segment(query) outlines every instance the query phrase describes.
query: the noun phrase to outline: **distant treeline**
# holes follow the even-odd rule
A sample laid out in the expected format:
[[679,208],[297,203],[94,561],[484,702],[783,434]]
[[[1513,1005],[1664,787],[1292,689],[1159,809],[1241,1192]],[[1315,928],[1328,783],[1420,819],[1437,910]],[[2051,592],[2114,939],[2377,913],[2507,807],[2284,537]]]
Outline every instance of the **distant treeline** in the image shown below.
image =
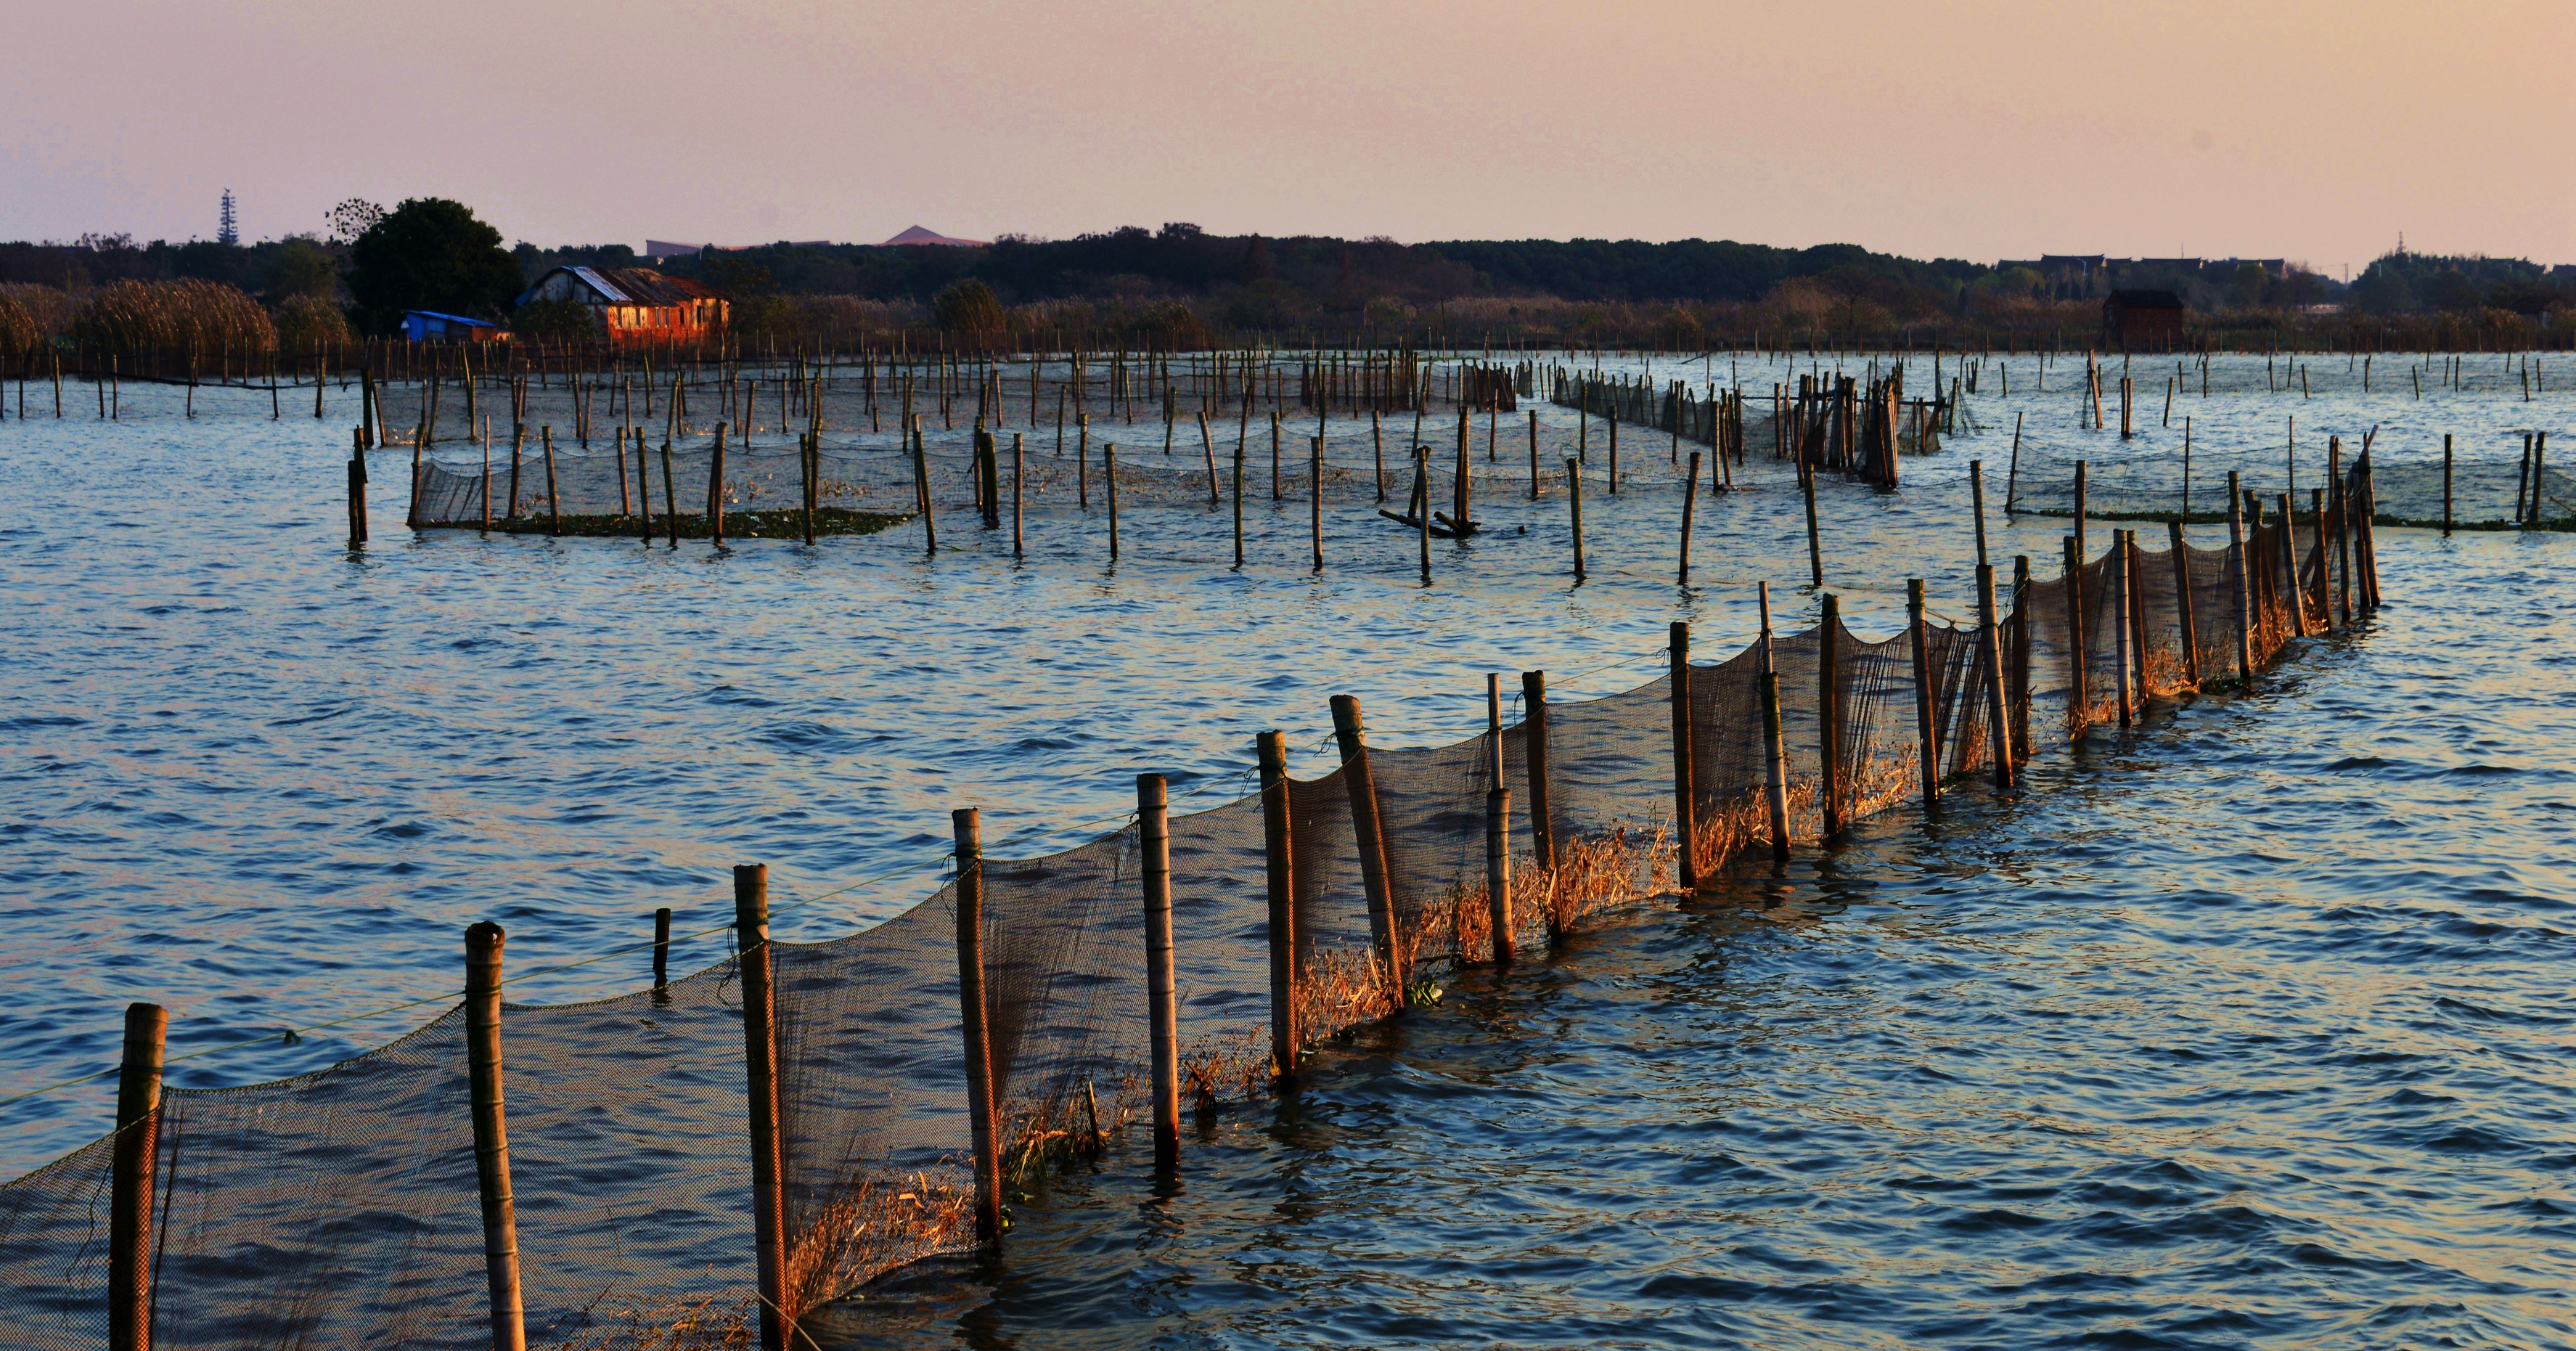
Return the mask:
[[[356,274],[352,244],[306,237],[244,245],[88,236],[70,243],[0,243],[0,284],[19,289],[18,316],[0,327],[53,331],[51,316],[70,312],[25,288],[49,288],[75,300],[114,283],[202,282],[240,289],[280,317],[293,301],[308,333],[318,307],[339,304],[365,333],[387,333],[404,305],[480,314],[508,323],[511,263],[523,285],[554,265],[653,266],[712,285],[733,300],[733,332],[769,343],[843,343],[859,332],[972,326],[978,346],[1007,341],[1181,347],[1249,341],[1656,346],[1681,349],[1723,344],[2004,346],[2012,343],[2083,347],[2104,342],[2101,290],[2115,285],[2174,289],[2191,311],[2183,346],[2563,346],[2576,305],[2576,268],[2545,269],[2526,260],[2389,253],[2348,287],[2310,271],[2243,265],[2168,275],[2126,264],[2075,281],[2019,265],[1912,259],[1842,243],[1790,249],[1728,241],[1563,240],[1398,242],[1383,238],[1220,236],[1184,223],[1044,240],[1012,235],[979,247],[777,244],[649,260],[625,245],[478,247],[500,272],[474,288],[404,299],[383,278]],[[487,241],[498,238],[457,203],[406,203],[448,210]]]

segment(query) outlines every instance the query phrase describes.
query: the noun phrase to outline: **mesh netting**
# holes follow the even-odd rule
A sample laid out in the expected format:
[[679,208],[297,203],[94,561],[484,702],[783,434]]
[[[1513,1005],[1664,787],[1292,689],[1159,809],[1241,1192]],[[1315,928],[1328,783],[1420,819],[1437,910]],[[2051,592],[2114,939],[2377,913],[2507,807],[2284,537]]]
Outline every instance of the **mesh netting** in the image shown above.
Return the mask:
[[[452,1012],[383,1049],[307,1076],[232,1090],[166,1092],[159,1133],[153,1335],[162,1346],[454,1346],[478,1341],[487,1318],[461,1012]],[[1773,641],[1793,836],[1916,798],[1927,736],[1943,778],[1988,768],[1998,752],[1991,671],[2000,670],[2017,755],[2117,716],[2123,663],[2144,693],[2170,694],[2235,675],[2240,588],[2255,663],[2335,618],[2344,586],[2368,584],[2366,544],[2274,519],[2249,532],[2242,579],[2228,549],[2112,549],[2068,575],[2008,587],[1992,653],[1978,629],[1927,624],[1919,668],[1911,632],[1872,643],[1834,624]],[[537,1345],[683,1319],[734,1328],[749,1314],[753,1234],[740,978],[731,959],[667,986],[588,1004],[505,1010],[508,1119],[528,1328]],[[952,885],[883,924],[830,942],[772,944],[790,1300],[808,1305],[971,1236],[961,1218],[970,1155]],[[1489,952],[1484,905],[1487,795],[1498,779],[1511,790],[1515,925],[1553,924],[1595,898],[1658,888],[1675,865],[1672,687],[1664,676],[1619,694],[1545,707],[1552,872],[1533,865],[1530,721],[1442,746],[1370,752],[1388,869],[1389,931],[1413,965]],[[1148,1041],[1139,833],[1132,825],[1060,854],[983,863],[988,1022],[1004,1169],[1023,1186],[1073,1142],[1127,1122],[1143,1104]],[[1180,1040],[1186,1090],[1202,1103],[1258,1091],[1267,1083],[1271,992],[1263,802],[1255,795],[1173,819],[1170,832]],[[104,1340],[109,1140],[0,1187],[0,1282],[21,1344],[86,1349]],[[1377,952],[1346,767],[1286,787],[1302,1018],[1317,1037],[1388,1009],[1362,979]],[[1761,648],[1688,668],[1695,859],[1704,870],[1767,838]],[[2294,617],[2290,560],[2303,566]]]

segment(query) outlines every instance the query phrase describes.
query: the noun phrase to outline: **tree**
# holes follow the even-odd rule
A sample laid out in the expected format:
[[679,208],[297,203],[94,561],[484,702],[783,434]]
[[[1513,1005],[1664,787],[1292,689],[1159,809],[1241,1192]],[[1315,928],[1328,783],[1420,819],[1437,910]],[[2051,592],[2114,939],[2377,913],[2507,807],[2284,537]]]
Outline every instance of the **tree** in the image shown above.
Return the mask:
[[335,293],[338,280],[338,266],[331,254],[309,238],[293,237],[279,243],[267,262],[263,283],[264,294],[271,305],[282,305],[288,298],[300,296],[328,299]]
[[348,281],[360,323],[371,332],[392,332],[405,310],[420,309],[497,319],[523,285],[518,265],[501,245],[501,235],[462,204],[445,198],[409,199],[360,234],[351,247],[352,270]]
[[550,300],[540,299],[519,307],[512,319],[512,331],[519,336],[560,340],[586,338],[598,332],[599,324],[594,312],[579,301],[567,298]]

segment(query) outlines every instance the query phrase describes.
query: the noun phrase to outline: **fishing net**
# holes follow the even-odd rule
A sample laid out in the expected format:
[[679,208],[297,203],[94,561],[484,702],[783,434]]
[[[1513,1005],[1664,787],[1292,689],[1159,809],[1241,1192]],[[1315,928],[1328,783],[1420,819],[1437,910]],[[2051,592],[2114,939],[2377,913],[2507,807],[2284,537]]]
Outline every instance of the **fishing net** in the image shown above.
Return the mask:
[[[2068,575],[2008,586],[1996,630],[1933,624],[1877,642],[1824,626],[1687,669],[1694,860],[1704,870],[1769,840],[1763,663],[1776,673],[1791,832],[1804,838],[1918,796],[1927,742],[1941,778],[1983,771],[1999,755],[1998,701],[2017,753],[2117,716],[2122,670],[2145,692],[2172,693],[2234,675],[2239,586],[2257,663],[2327,622],[2348,541],[2272,519],[2249,532],[2241,580],[2231,550],[2110,550]],[[454,1346],[480,1342],[488,1321],[461,1012],[452,1011],[388,1046],[311,1075],[236,1089],[164,1093],[155,1163],[153,1337],[160,1346]],[[582,1346],[640,1329],[737,1330],[751,1315],[752,1216],[740,972],[733,958],[669,984],[590,1004],[507,1007],[502,1020],[518,1242],[531,1343]],[[889,1269],[972,1241],[954,883],[881,925],[834,941],[772,944],[786,1245],[784,1294],[794,1308],[831,1300]],[[1485,891],[1488,794],[1509,788],[1516,932],[1670,884],[1678,858],[1670,675],[1606,697],[1545,706],[1551,870],[1534,866],[1533,718],[1443,745],[1369,752],[1387,866],[1387,932],[1410,976],[1492,951]],[[981,865],[988,1022],[1006,1193],[1022,1190],[1145,1108],[1148,1036],[1139,831],[1133,823],[1068,851]],[[1270,940],[1262,798],[1247,795],[1169,822],[1184,1099],[1203,1107],[1260,1092],[1269,1082]],[[1351,766],[1285,785],[1300,1020],[1315,1037],[1382,1015],[1409,997],[1387,976],[1356,845]],[[87,1349],[105,1340],[110,1139],[0,1187],[0,1286],[21,1345]],[[2289,566],[2309,567],[2294,617]]]

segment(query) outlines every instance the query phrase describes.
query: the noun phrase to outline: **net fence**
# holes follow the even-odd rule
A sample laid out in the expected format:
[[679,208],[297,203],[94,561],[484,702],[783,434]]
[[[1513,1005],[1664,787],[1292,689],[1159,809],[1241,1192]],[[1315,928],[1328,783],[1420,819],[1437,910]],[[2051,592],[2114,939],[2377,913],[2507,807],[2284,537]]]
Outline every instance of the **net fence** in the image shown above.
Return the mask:
[[[1298,1018],[1309,1041],[1393,1012],[1412,997],[1398,977],[1493,955],[1486,864],[1489,791],[1508,786],[1515,945],[1527,947],[1591,910],[1671,889],[1686,846],[1702,877],[1769,840],[1763,672],[1776,673],[1788,829],[1795,840],[1919,798],[1927,754],[1943,780],[1988,773],[2007,743],[2016,761],[2121,716],[2122,705],[2228,680],[2376,599],[2366,530],[2272,517],[2236,548],[2161,550],[2124,539],[2047,580],[2013,570],[1993,630],[1936,623],[1867,641],[1835,620],[1685,668],[1691,839],[1680,838],[1671,674],[1596,700],[1531,703],[1517,722],[1436,747],[1370,750],[1365,780],[1350,765],[1285,785]],[[489,1326],[462,1012],[454,1009],[388,1046],[313,1074],[239,1088],[164,1092],[154,1159],[151,1338],[162,1347],[481,1345]],[[599,1345],[624,1335],[735,1336],[753,1314],[754,1229],[740,957],[663,985],[587,1004],[504,1008],[508,1127],[528,1328],[535,1346]],[[781,1295],[791,1311],[834,1299],[898,1265],[969,1245],[970,1147],[953,882],[885,923],[828,942],[771,944],[786,1249]],[[1006,1195],[1138,1116],[1150,1068],[1140,828],[1132,823],[1062,853],[981,864],[986,1004]],[[1273,1000],[1266,805],[1256,793],[1169,821],[1181,1080],[1203,1110],[1267,1089]],[[88,1349],[106,1340],[111,1135],[0,1188],[0,1284],[18,1345]],[[1357,829],[1360,782],[1373,782],[1387,865],[1384,920],[1374,922]]]

